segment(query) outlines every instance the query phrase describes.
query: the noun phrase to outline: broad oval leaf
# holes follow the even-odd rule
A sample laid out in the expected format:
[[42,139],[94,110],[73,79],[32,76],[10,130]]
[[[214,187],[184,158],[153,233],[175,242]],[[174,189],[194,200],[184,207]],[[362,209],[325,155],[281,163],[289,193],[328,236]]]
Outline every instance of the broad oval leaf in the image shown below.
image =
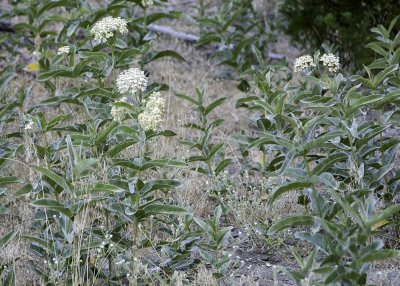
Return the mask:
[[272,235],[280,231],[293,226],[305,225],[306,226],[311,226],[314,224],[315,220],[313,216],[305,215],[300,215],[298,216],[293,216],[283,219],[276,223],[270,226],[267,232],[268,235]]

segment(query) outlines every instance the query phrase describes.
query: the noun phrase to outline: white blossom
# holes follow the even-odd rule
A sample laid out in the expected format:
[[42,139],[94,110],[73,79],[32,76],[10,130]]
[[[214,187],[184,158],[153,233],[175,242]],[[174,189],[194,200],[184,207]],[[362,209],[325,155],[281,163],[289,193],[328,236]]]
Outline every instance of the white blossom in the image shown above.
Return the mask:
[[312,57],[308,55],[304,55],[306,56],[302,56],[296,59],[294,65],[294,71],[296,72],[300,72],[309,67],[311,67],[315,66],[315,64]]
[[164,109],[165,103],[165,99],[161,97],[160,92],[152,93],[145,103],[145,110],[138,116],[139,124],[145,131],[150,130],[157,130],[160,126],[162,122],[163,118]]
[[127,22],[126,20],[121,18],[121,17],[114,18],[110,16],[109,16],[102,19],[94,25],[92,29],[91,30],[91,34],[94,35],[94,39],[98,42],[103,43],[101,42],[106,42],[110,37],[114,36],[114,32],[119,32],[121,34],[126,34],[128,31],[127,26]]
[[68,46],[62,46],[64,47],[60,47],[58,50],[57,54],[60,55],[64,55],[62,54],[68,55],[70,52],[70,47]]
[[320,61],[322,61],[324,66],[328,67],[328,70],[331,72],[337,72],[340,67],[340,59],[333,54],[323,54],[323,55],[320,59]]
[[162,122],[162,118],[161,114],[157,113],[153,113],[145,111],[138,116],[139,123],[142,128],[146,131],[151,130],[157,130],[161,124]]
[[153,92],[147,100],[145,105],[147,110],[148,110],[154,113],[158,113],[162,114],[164,111],[165,103],[165,99],[161,97],[161,93],[159,92]]
[[143,71],[137,68],[131,68],[131,69],[123,71],[124,72],[120,73],[116,81],[117,86],[118,90],[121,94],[128,94],[133,95],[137,92],[140,91],[144,92],[146,89],[148,82],[148,80]]
[[153,5],[154,4],[153,0],[142,0],[142,6],[147,7],[149,7]]
[[24,129],[29,131],[30,130],[34,131],[36,129],[35,126],[36,128],[36,123],[31,120],[30,120],[25,124]]
[[[129,111],[125,108],[120,106],[112,106],[111,111],[111,115],[115,121],[122,122],[128,112]],[[126,103],[128,102],[128,98],[126,97],[124,97],[117,101],[116,102],[116,103],[121,102]]]

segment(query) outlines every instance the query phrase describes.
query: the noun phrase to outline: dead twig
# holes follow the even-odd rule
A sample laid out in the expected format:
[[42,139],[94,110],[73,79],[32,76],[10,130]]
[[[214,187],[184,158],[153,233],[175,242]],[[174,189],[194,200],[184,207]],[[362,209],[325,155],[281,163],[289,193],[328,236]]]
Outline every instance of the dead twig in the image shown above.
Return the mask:
[[[169,36],[185,41],[193,43],[197,42],[200,38],[200,36],[188,33],[176,31],[169,27],[155,24],[150,24],[148,27],[149,30],[157,33],[169,35]],[[284,57],[286,56],[280,54],[269,52],[268,55],[269,58],[278,60],[286,58]]]
[[168,35],[178,39],[190,42],[196,42],[201,38],[198,36],[193,34],[182,32],[176,31],[169,27],[155,24],[149,24],[148,29],[154,32]]

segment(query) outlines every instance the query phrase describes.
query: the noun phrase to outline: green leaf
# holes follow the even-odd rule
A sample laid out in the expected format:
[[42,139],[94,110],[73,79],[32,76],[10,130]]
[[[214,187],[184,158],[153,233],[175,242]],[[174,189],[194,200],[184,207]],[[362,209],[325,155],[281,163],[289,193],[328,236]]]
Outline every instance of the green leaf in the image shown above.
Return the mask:
[[15,271],[13,270],[15,266],[13,267],[7,272],[6,273],[5,278],[3,284],[3,286],[13,286],[17,285],[15,283]]
[[0,187],[1,187],[11,184],[18,184],[23,183],[23,180],[17,177],[13,176],[9,177],[1,177],[0,180]]
[[247,96],[249,97],[242,98],[238,100],[237,101],[235,105],[236,108],[243,107],[248,107],[247,103],[250,102],[251,102],[259,100],[259,97],[257,96]]
[[42,101],[34,107],[45,106],[49,105],[58,104],[64,102],[66,102],[78,104],[78,102],[69,96],[55,96],[48,99]]
[[[384,95],[382,95],[382,100],[372,106],[376,109],[379,109],[383,107],[385,104],[394,103],[395,100],[399,100],[397,99],[400,98],[400,89],[398,88]],[[399,50],[400,52],[400,47]]]
[[381,55],[386,58],[388,54],[388,52],[379,45],[379,42],[372,42],[368,44],[364,47],[371,49],[377,53]]
[[74,168],[78,162],[79,157],[78,156],[74,147],[72,143],[71,136],[68,134],[65,139],[67,147],[68,155],[68,156],[70,163],[71,168]]
[[59,69],[46,72],[40,73],[37,78],[38,81],[46,81],[54,77],[72,77],[72,70],[66,67],[62,69]]
[[310,271],[314,263],[315,259],[315,257],[318,251],[318,247],[315,247],[312,252],[308,255],[306,260],[302,268],[303,273],[304,272],[306,272]]
[[329,132],[314,139],[306,143],[302,148],[304,152],[308,152],[316,148],[320,148],[322,144],[327,143],[328,141],[337,137],[341,137],[347,134],[346,133],[346,132],[340,130],[336,130],[336,131]]
[[170,130],[165,130],[163,131],[158,132],[150,131],[146,131],[146,140],[150,140],[148,139],[158,136],[162,136],[169,137],[176,136],[177,134]]
[[253,38],[245,39],[241,41],[240,42],[237,46],[233,51],[233,57],[236,61],[237,60],[239,56],[242,51],[243,50],[248,46],[252,44],[256,40],[253,36]]
[[327,253],[329,253],[329,248],[328,250],[329,242],[325,236],[321,234],[317,233],[314,234],[306,232],[297,232],[296,234],[295,232],[295,237],[299,239],[307,241],[313,244],[316,248],[320,248]]
[[17,198],[25,195],[29,193],[32,189],[32,185],[31,184],[27,184],[25,185],[16,191],[15,196]]
[[19,231],[11,231],[4,235],[5,236],[0,237],[0,249],[1,249],[7,246],[8,242],[9,244],[11,240],[15,237],[18,232]]
[[218,99],[206,107],[204,113],[206,116],[209,113],[218,106],[225,102],[227,98],[221,98],[219,99]]
[[64,26],[63,31],[60,33],[63,33],[67,27],[68,27],[66,35],[67,35],[67,38],[71,37],[79,26],[80,26],[80,20],[74,20],[69,23],[67,22]]
[[54,118],[50,121],[48,122],[47,127],[46,129],[49,130],[53,128],[55,126],[62,122],[67,120],[71,118],[73,116],[70,114],[62,114]]
[[271,204],[279,197],[283,194],[290,191],[297,190],[305,188],[308,188],[312,186],[312,183],[310,182],[305,182],[307,181],[301,182],[302,181],[298,182],[295,182],[289,183],[285,185],[278,188],[272,195],[270,199],[269,204]]
[[207,160],[209,160],[213,157],[216,152],[217,152],[223,147],[224,143],[220,143],[216,145],[209,151],[209,152],[207,156]]
[[292,216],[281,220],[274,224],[270,226],[267,232],[268,235],[272,235],[278,232],[287,228],[291,228],[293,226],[309,226],[313,225],[315,221],[313,216],[305,215],[301,215],[299,216]]
[[264,137],[259,139],[258,139],[250,143],[247,148],[250,149],[258,147],[264,145],[268,144],[269,145],[279,145],[276,140],[275,136],[267,134],[262,136]]
[[231,164],[232,164],[232,160],[228,158],[229,159],[225,159],[220,162],[215,169],[214,172],[216,175],[221,174],[219,173],[225,169],[225,168]]
[[379,250],[374,250],[367,253],[363,256],[361,257],[360,262],[360,263],[364,263],[371,262],[378,260],[383,260],[392,258],[396,258],[400,257],[400,251],[396,250],[388,249],[381,249]]
[[279,95],[279,97],[274,101],[276,101],[275,106],[274,112],[276,115],[281,114],[285,103],[285,101],[287,94],[288,93],[284,92]]
[[363,97],[352,103],[351,102],[351,106],[345,111],[345,114],[346,118],[351,118],[349,117],[353,115],[353,113],[361,108],[366,106],[369,104],[375,103],[378,102],[383,99],[383,97],[379,95],[369,95],[371,96],[367,96]]
[[4,93],[8,87],[8,86],[11,81],[16,75],[16,73],[14,72],[8,72],[4,73],[0,78],[0,93],[3,94],[5,94]]
[[163,57],[171,57],[177,59],[181,61],[186,61],[182,56],[175,51],[171,50],[165,50],[163,51],[154,51],[147,54],[144,58],[144,64],[147,64],[153,61]]
[[215,242],[216,242],[218,246],[216,247],[219,249],[225,245],[231,234],[231,231],[232,227],[228,227],[224,228],[221,228],[223,229],[219,230],[215,238]]
[[200,103],[196,101],[196,100],[189,96],[183,94],[177,93],[175,93],[175,97],[176,96],[180,98],[190,102],[196,105],[197,107]]
[[104,154],[112,158],[119,154],[120,152],[129,147],[137,143],[139,141],[133,140],[128,140],[118,145],[112,149],[111,149]]
[[400,204],[396,204],[388,207],[379,214],[370,219],[365,223],[366,227],[371,227],[377,223],[392,216],[392,215],[396,214],[400,212]]
[[207,34],[203,36],[196,42],[196,44],[194,45],[199,46],[204,45],[213,42],[217,42],[217,43],[221,41],[221,37],[215,34]]
[[198,218],[195,217],[194,220],[201,229],[207,233],[211,235],[212,235],[213,231],[210,225],[203,221],[202,219]]
[[358,226],[364,226],[364,222],[361,217],[357,210],[351,206],[351,205],[346,199],[342,197],[343,196],[334,190],[327,189],[334,199],[346,212],[350,214],[355,221],[360,225]]
[[397,165],[394,163],[392,163],[384,166],[378,170],[377,171],[373,176],[372,179],[373,182],[379,181],[381,179]]
[[317,116],[315,116],[310,119],[311,120],[306,121],[303,127],[303,130],[306,135],[310,129],[314,129],[316,126],[317,125],[321,123],[321,121],[327,116],[321,115]]
[[114,121],[112,121],[109,125],[100,132],[97,134],[95,142],[95,146],[99,146],[101,142],[102,143],[105,140],[108,135],[114,128],[118,126],[118,122]]
[[8,208],[1,206],[0,207],[0,216],[3,215],[10,214],[10,210]]
[[43,13],[48,11],[51,9],[58,7],[66,7],[70,8],[77,7],[77,1],[75,0],[62,0],[58,1],[43,1],[42,4],[41,2],[37,8],[38,9],[36,14],[35,17],[39,18]]
[[37,237],[33,236],[22,235],[21,238],[23,238],[31,241],[35,244],[39,246],[45,250],[48,250],[46,251],[51,252],[52,248],[52,241],[51,241]]
[[79,54],[80,58],[82,59],[86,59],[95,61],[104,62],[110,61],[112,60],[111,56],[104,52],[100,52],[98,51],[94,52],[90,51],[81,51]]
[[[165,18],[174,19],[179,18],[182,12],[178,11],[170,11],[167,13],[163,12],[153,13],[147,16],[147,24],[150,24],[155,22],[161,19]],[[139,18],[138,20],[141,24],[143,22],[143,18]]]
[[69,217],[73,217],[73,215],[70,209],[65,207],[59,202],[55,200],[49,199],[38,199],[30,204],[36,207],[40,207],[55,211],[60,213],[64,214]]
[[143,166],[141,166],[140,170],[143,171],[150,168],[161,167],[172,167],[181,168],[187,166],[185,162],[177,161],[169,159],[161,159],[159,160],[151,160],[144,163]]
[[140,53],[140,50],[136,48],[133,48],[126,50],[121,53],[118,59],[118,62],[121,62],[126,59],[131,57],[135,56]]
[[314,168],[311,175],[320,175],[336,163],[339,162],[347,160],[348,156],[346,153],[335,153],[320,161]]
[[80,193],[85,194],[86,192],[91,193],[104,193],[102,192],[111,193],[120,193],[126,191],[122,188],[114,185],[98,183],[99,184],[93,185],[95,186],[86,191],[83,191]]
[[147,206],[143,209],[146,213],[151,214],[189,214],[189,211],[183,208],[171,205],[157,204],[152,204]]
[[80,92],[76,95],[73,97],[79,99],[83,99],[87,97],[91,97],[95,96],[98,97],[102,97],[106,99],[114,99],[114,94],[112,90],[113,89],[101,88],[89,88],[91,89],[87,89]]
[[140,191],[142,195],[146,195],[146,194],[156,190],[163,190],[167,189],[168,190],[172,188],[178,187],[180,184],[180,182],[176,180],[162,179],[158,180],[156,180],[148,182],[146,182],[144,186],[140,190]]
[[373,89],[377,88],[391,73],[393,73],[398,70],[399,66],[399,64],[395,64],[395,65],[389,67],[383,70],[376,75],[373,80],[373,84],[374,88]]
[[284,174],[287,169],[290,165],[292,161],[296,155],[297,151],[295,150],[293,150],[291,151],[285,155],[285,159],[282,164],[278,175],[280,175]]
[[32,165],[31,164],[31,168],[37,171],[38,171],[47,177],[52,180],[58,185],[64,189],[67,193],[71,193],[71,190],[65,179],[55,173],[54,172],[43,167]]
[[257,105],[263,107],[266,112],[267,112],[272,116],[278,115],[276,114],[275,113],[275,108],[270,104],[262,100],[258,100],[254,102]]
[[75,177],[76,176],[85,175],[93,166],[97,165],[100,161],[99,159],[93,158],[89,158],[87,159],[83,159],[78,162],[72,170]]

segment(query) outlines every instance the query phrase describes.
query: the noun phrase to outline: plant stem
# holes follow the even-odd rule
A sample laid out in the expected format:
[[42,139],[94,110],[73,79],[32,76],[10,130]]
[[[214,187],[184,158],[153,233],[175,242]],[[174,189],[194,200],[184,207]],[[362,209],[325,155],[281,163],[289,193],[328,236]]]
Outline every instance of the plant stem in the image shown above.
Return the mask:
[[[321,218],[322,218],[322,211],[318,201],[317,195],[317,191],[315,187],[314,183],[312,183],[312,191],[316,206],[317,206],[318,213]],[[311,173],[308,162],[306,156],[307,155],[303,155],[304,162],[308,176],[309,180],[311,180]]]
[[[108,253],[108,271],[109,269],[108,278],[108,285],[111,285],[110,282],[112,274],[112,258],[110,254],[111,253]],[[109,230],[109,214],[107,210],[105,214],[106,218],[106,227],[107,233],[109,236],[110,231]],[[107,251],[109,252],[110,252],[111,251]]]
[[116,63],[115,58],[115,43],[116,39],[114,39],[112,46],[112,56],[113,72],[113,86],[117,85],[116,84],[116,71],[115,67]]
[[144,23],[143,21],[144,30],[147,30],[147,9],[148,8],[144,7]]

